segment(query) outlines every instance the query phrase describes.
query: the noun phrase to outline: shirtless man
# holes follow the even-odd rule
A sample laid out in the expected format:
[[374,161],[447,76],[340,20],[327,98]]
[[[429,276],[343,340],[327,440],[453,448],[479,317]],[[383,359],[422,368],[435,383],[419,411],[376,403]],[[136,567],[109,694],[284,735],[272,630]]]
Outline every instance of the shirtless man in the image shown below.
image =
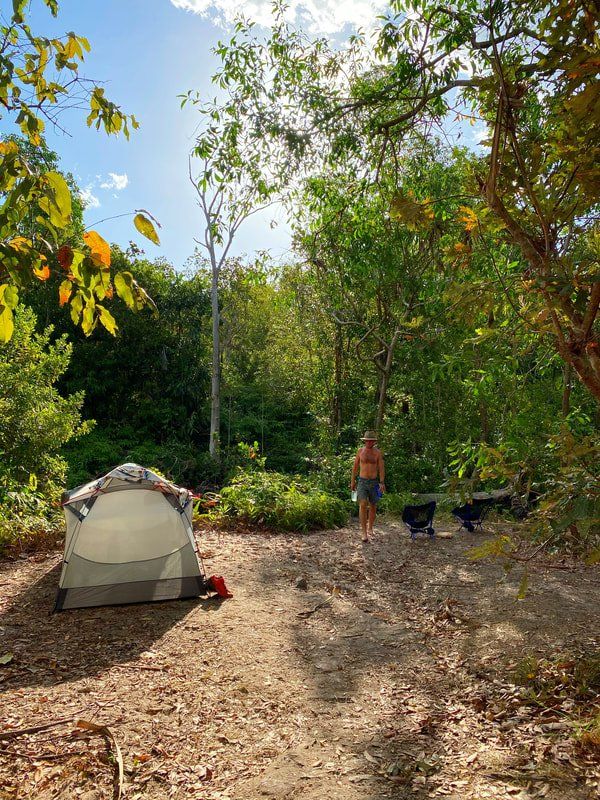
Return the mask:
[[[376,505],[379,499],[377,491],[378,483],[381,492],[385,492],[385,471],[383,455],[375,445],[377,437],[375,432],[368,430],[362,438],[364,446],[359,449],[353,465],[351,483],[351,492],[357,490],[357,499],[359,503],[359,516],[362,532],[362,542],[369,542],[369,534],[373,535],[373,529],[376,512]],[[357,471],[359,470],[358,483],[356,477]]]

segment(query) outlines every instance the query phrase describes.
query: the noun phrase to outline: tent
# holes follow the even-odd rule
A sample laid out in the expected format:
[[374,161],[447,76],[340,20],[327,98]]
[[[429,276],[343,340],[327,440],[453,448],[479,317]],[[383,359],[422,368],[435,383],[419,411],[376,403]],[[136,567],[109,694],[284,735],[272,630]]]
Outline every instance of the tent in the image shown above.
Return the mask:
[[64,557],[55,610],[195,597],[206,593],[206,580],[199,564],[192,528],[192,493],[185,489],[178,487],[151,471],[137,465],[128,463],[114,469],[105,476],[63,494],[63,505],[67,526]]

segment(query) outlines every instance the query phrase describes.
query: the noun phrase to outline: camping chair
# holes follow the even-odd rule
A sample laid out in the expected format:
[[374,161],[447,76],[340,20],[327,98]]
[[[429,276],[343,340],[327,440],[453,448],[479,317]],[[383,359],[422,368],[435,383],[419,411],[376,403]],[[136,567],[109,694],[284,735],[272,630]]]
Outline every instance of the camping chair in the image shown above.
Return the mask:
[[415,541],[418,532],[423,532],[428,534],[432,540],[436,534],[432,524],[436,506],[436,501],[432,501],[421,505],[408,505],[404,507],[402,515],[402,520],[409,529],[411,540]]
[[460,523],[459,531],[464,527],[468,532],[473,532],[477,529],[481,529],[484,521],[493,503],[493,500],[473,500],[473,502],[458,506],[453,509],[451,513],[455,516]]

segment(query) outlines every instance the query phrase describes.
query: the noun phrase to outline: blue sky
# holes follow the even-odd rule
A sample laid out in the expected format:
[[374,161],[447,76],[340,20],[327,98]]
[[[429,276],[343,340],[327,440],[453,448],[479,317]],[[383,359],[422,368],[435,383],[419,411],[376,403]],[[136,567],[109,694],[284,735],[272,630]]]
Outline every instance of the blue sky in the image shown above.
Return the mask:
[[[210,50],[227,33],[207,18],[177,8],[168,0],[61,0],[58,17],[55,21],[40,0],[32,0],[31,28],[36,34],[53,35],[72,30],[90,40],[92,51],[86,58],[82,75],[105,82],[107,95],[139,120],[141,128],[129,138],[109,136],[85,126],[85,113],[70,112],[62,117],[62,123],[72,136],[48,128],[46,134],[48,145],[60,155],[62,168],[72,172],[91,202],[86,211],[85,224],[142,207],[149,210],[161,223],[161,247],[156,247],[139,235],[128,218],[103,222],[96,227],[105,238],[125,246],[130,239],[140,244],[150,257],[162,255],[179,269],[194,250],[194,236],[200,236],[202,223],[187,173],[187,155],[192,145],[197,118],[193,110],[181,110],[178,95],[192,88],[215,95],[209,79],[218,65]],[[270,219],[255,217],[238,234],[236,252],[252,253],[256,249],[271,248],[276,257],[289,248],[289,234],[285,223],[271,230]]]
[[[161,222],[161,247],[155,247],[136,232],[130,218],[110,220],[96,225],[104,237],[125,246],[132,239],[152,257],[164,256],[178,269],[195,250],[194,238],[202,234],[202,221],[188,177],[186,157],[193,144],[198,119],[192,108],[181,110],[178,95],[194,88],[211,98],[216,92],[209,79],[219,66],[211,51],[219,39],[228,37],[227,27],[240,9],[259,23],[268,24],[271,12],[271,0],[59,0],[59,17],[55,20],[40,0],[32,0],[30,21],[33,32],[42,35],[60,35],[71,30],[90,39],[92,48],[81,74],[104,82],[107,96],[137,117],[141,126],[128,141],[87,128],[83,112],[66,112],[61,121],[71,136],[47,128],[47,144],[59,154],[63,170],[72,172],[89,202],[85,217],[86,225],[139,208],[146,208]],[[347,35],[356,26],[372,23],[386,3],[379,0],[289,0],[289,17],[310,32]],[[268,248],[276,259],[289,253],[290,233],[282,211],[272,211],[252,217],[239,232],[233,253],[250,253]],[[0,8],[7,17],[13,4],[8,0],[0,0]],[[269,225],[274,215],[278,226]]]

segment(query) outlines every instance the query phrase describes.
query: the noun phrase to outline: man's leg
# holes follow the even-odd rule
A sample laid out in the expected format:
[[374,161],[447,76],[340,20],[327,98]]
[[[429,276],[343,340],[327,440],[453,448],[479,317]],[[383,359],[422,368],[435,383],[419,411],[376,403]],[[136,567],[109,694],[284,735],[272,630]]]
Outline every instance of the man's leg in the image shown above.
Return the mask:
[[376,515],[376,504],[370,502],[368,512],[368,531],[372,536],[373,532],[374,523]]
[[369,512],[367,507],[368,505],[368,500],[360,500],[359,505],[359,518],[362,531],[362,537],[363,541],[368,541],[367,529],[367,525]]

